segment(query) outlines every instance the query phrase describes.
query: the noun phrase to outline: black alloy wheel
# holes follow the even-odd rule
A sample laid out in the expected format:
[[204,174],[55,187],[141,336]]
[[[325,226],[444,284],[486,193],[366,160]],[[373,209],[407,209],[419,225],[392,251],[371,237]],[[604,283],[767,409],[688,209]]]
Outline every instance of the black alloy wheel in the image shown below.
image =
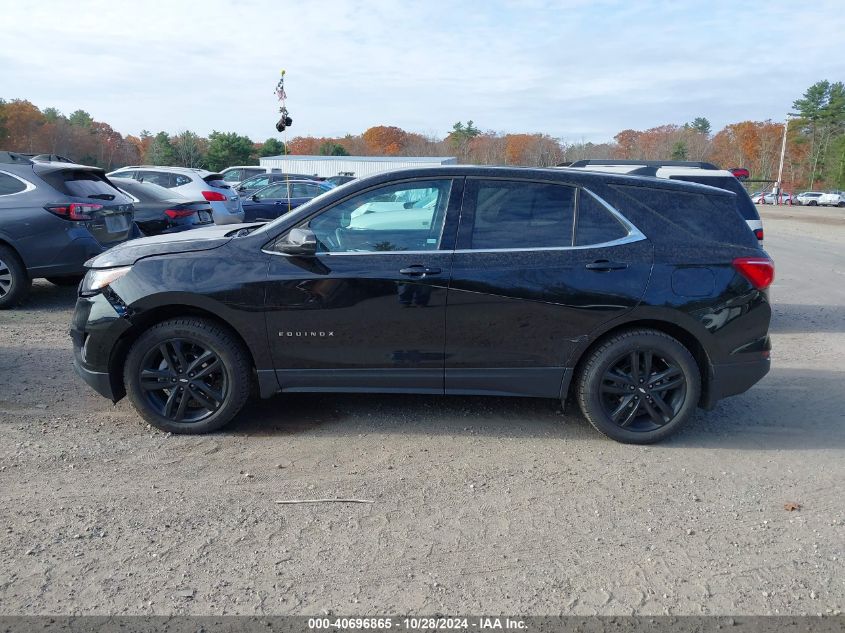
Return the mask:
[[229,382],[227,371],[217,354],[201,342],[183,338],[168,339],[147,352],[142,361],[140,376],[140,385],[150,406],[158,415],[177,423],[196,423],[208,418],[222,406],[228,394]]
[[676,339],[660,330],[637,329],[618,333],[606,339],[586,354],[579,366],[575,388],[580,408],[589,422],[598,430],[613,439],[622,442],[642,444],[652,443],[663,439],[674,432],[691,417],[699,401],[701,389],[701,376],[698,364],[688,349]]
[[650,350],[635,350],[621,356],[604,372],[600,388],[602,403],[611,420],[620,427],[636,431],[653,431],[671,422],[681,409],[686,395],[686,381],[682,369],[669,358]]
[[216,430],[228,423],[241,410],[250,393],[252,369],[249,354],[241,342],[227,327],[214,321],[202,318],[189,317],[169,320],[155,325],[142,334],[133,345],[126,358],[124,369],[124,378],[127,394],[134,407],[145,420],[160,429],[175,433],[197,434]]

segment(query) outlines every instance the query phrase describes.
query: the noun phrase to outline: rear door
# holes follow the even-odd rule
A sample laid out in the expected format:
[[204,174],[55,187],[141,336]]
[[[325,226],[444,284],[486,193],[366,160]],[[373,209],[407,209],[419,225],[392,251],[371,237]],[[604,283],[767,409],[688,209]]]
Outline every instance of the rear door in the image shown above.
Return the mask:
[[638,230],[586,189],[554,182],[492,179],[467,179],[457,247],[453,260],[446,318],[445,391],[452,394],[479,393],[559,397],[564,374],[574,350],[600,325],[631,310],[640,301],[648,281],[653,259],[651,245]]

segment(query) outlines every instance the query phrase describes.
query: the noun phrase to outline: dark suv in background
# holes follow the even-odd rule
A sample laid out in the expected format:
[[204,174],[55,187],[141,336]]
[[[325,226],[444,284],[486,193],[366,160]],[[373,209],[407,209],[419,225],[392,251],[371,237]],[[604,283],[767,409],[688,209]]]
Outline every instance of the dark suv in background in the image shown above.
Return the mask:
[[0,152],[0,309],[11,307],[24,298],[34,278],[43,278],[60,285],[77,283],[85,271],[84,262],[114,245],[140,235],[134,224],[132,200],[113,186],[100,168],[71,164],[65,160],[45,161],[10,152]]
[[178,433],[202,433],[221,428],[242,409],[254,381],[264,398],[280,392],[365,392],[523,396],[576,400],[592,425],[620,442],[648,443],[662,439],[682,425],[698,406],[708,408],[721,398],[746,391],[769,371],[769,304],[767,293],[774,266],[738,212],[734,193],[691,183],[574,170],[450,166],[392,172],[367,178],[333,190],[270,223],[210,228],[132,242],[95,258],[81,286],[71,330],[77,371],[101,394],[115,401],[127,394],[140,415],[156,427]]

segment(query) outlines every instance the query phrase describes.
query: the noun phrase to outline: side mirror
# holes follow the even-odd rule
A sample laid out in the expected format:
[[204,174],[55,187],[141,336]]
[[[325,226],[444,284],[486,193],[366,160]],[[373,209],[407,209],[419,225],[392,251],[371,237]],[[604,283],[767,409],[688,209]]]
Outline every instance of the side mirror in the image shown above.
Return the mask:
[[253,194],[250,198],[253,202],[258,202],[259,200],[259,198],[257,194]]
[[286,241],[277,242],[277,248],[280,252],[291,255],[302,256],[312,256],[316,255],[317,249],[317,243],[315,234],[309,228],[294,228],[289,232]]

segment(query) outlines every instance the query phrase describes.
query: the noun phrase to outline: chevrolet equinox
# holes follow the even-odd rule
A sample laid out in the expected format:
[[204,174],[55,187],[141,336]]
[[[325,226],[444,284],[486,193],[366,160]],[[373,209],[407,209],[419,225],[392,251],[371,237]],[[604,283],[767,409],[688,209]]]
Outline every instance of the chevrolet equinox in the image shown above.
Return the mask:
[[744,392],[769,372],[769,288],[774,276],[774,265],[738,212],[734,193],[693,183],[574,170],[451,166],[390,172],[355,181],[327,193],[269,223],[212,227],[131,241],[92,259],[80,290],[71,328],[77,372],[99,393],[115,402],[127,394],[140,415],[155,427],[175,433],[202,433],[219,429],[237,415],[255,385],[262,398],[281,392],[352,392],[521,396],[576,400],[588,421],[599,431],[621,442],[646,443],[661,440],[683,425],[698,406],[709,410],[720,398]]

